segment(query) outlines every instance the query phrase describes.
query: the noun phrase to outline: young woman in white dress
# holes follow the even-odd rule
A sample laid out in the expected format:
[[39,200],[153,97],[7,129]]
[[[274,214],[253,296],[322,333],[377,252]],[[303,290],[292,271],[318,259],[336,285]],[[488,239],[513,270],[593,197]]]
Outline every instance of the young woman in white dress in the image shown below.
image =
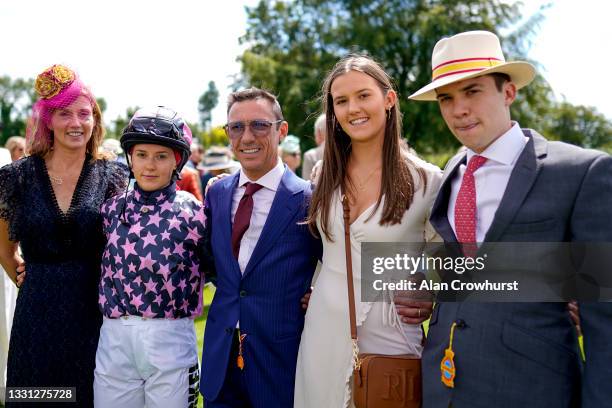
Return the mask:
[[[324,250],[321,270],[310,298],[298,357],[294,407],[299,408],[338,408],[351,406],[352,362],[345,259],[343,213],[340,190],[342,186],[349,199],[351,244],[359,348],[362,353],[408,354],[420,356],[422,337],[421,324],[408,324],[400,319],[392,302],[362,302],[360,294],[361,276],[361,242],[423,242],[435,236],[428,223],[429,212],[441,181],[441,170],[411,154],[402,139],[401,118],[398,99],[389,77],[378,63],[366,56],[350,55],[338,62],[325,80],[322,91],[328,136],[322,165],[310,207],[309,224],[322,238]],[[417,311],[423,321],[429,315],[430,308]]]

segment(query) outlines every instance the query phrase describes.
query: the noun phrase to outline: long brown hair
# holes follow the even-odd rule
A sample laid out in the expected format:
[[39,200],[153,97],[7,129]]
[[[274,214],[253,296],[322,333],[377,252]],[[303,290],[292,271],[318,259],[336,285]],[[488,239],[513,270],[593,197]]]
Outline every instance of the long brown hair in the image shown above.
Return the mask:
[[[378,63],[368,56],[354,54],[350,54],[339,61],[326,77],[322,87],[322,97],[323,112],[326,116],[327,137],[325,144],[323,164],[316,188],[313,194],[307,222],[312,232],[317,234],[316,221],[320,217],[322,232],[328,240],[333,240],[330,231],[329,216],[334,192],[342,186],[346,191],[350,185],[347,169],[352,147],[350,138],[342,128],[336,119],[331,92],[331,86],[336,78],[353,70],[361,72],[375,79],[384,95],[393,88],[390,77]],[[382,152],[383,159],[381,189],[374,209],[371,214],[376,212],[384,194],[385,198],[380,225],[392,225],[400,223],[405,212],[411,205],[415,191],[415,182],[411,170],[415,172],[423,182],[423,192],[426,188],[427,180],[425,172],[408,158],[406,149],[402,147],[402,120],[398,101],[390,109],[387,115]]]

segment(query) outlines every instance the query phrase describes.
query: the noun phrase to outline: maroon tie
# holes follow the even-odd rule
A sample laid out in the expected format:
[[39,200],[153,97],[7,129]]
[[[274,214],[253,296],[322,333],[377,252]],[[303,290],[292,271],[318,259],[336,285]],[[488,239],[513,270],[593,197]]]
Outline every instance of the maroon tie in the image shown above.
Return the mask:
[[246,186],[246,190],[239,203],[234,219],[232,230],[232,248],[234,257],[237,259],[239,254],[241,240],[244,234],[250,225],[250,221],[253,209],[253,200],[252,195],[264,186],[254,183],[247,182],[245,185]]
[[475,181],[473,173],[485,163],[487,159],[482,156],[475,155],[470,160],[465,171],[455,204],[455,228],[458,241],[469,245],[464,245],[464,254],[470,257],[474,257],[477,251],[476,240],[476,215],[477,211],[476,204],[476,196]]

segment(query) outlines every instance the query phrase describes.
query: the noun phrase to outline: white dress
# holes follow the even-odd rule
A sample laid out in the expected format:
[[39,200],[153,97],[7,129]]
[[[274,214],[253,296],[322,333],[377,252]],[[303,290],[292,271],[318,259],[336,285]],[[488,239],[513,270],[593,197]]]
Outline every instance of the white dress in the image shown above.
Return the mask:
[[[323,252],[322,267],[310,299],[301,340],[296,371],[294,408],[341,408],[351,406],[352,351],[350,333],[345,259],[343,214],[339,191],[332,196],[333,203],[330,214],[331,232],[336,241],[330,242],[323,237]],[[427,191],[423,195],[423,187],[414,171],[413,177],[417,185],[412,204],[405,214],[400,224],[383,226],[379,225],[384,199],[372,217],[373,206],[362,213],[350,226],[352,258],[359,348],[361,353],[405,354],[420,355],[422,350],[421,342],[422,336],[420,325],[407,325],[399,320],[393,303],[377,302],[361,302],[361,242],[423,242],[434,238],[435,234],[429,225],[428,218],[442,178],[440,169],[417,158],[411,157],[414,163],[424,169],[427,175]]]

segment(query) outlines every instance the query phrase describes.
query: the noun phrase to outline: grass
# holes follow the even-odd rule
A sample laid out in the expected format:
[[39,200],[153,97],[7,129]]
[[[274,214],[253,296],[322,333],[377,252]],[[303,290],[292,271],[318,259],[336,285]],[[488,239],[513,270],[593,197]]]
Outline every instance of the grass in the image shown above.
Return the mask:
[[[198,360],[201,362],[201,357],[203,342],[204,330],[206,325],[206,321],[211,302],[215,292],[214,286],[210,285],[205,285],[203,292],[203,314],[199,318],[195,319],[195,327],[197,339]],[[203,400],[200,394],[198,401],[198,408],[203,408]]]

